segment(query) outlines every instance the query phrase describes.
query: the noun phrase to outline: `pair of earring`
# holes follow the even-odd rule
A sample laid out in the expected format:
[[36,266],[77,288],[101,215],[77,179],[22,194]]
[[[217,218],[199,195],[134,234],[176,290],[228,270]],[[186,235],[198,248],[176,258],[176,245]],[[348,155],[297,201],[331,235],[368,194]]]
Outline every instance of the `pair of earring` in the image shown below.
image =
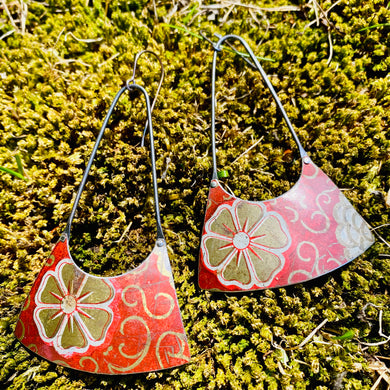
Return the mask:
[[[24,346],[38,355],[58,364],[79,370],[104,374],[124,374],[145,372],[170,368],[184,364],[190,360],[190,352],[182,321],[160,218],[153,137],[152,110],[147,92],[134,79],[136,64],[141,52],[136,56],[133,77],[116,95],[101,129],[83,177],[66,227],[45,265],[39,274],[23,307],[15,331],[16,336]],[[220,38],[214,49],[212,72],[212,145],[213,169],[200,248],[199,271],[199,286],[204,289],[227,292],[256,290],[284,286],[312,279],[342,266],[365,251],[375,241],[368,226],[336,186],[311,160],[303,148],[269,80],[249,46],[241,37],[229,35]],[[96,277],[81,270],[72,259],[69,249],[71,224],[96,152],[111,114],[120,97],[127,90],[138,90],[145,96],[147,119],[144,134],[149,130],[157,235],[153,250],[140,266],[133,270],[115,277]],[[230,39],[240,40],[270,91],[297,144],[302,160],[302,173],[296,185],[279,197],[262,202],[244,201],[225,191],[219,183],[217,173],[215,134],[215,94],[216,60],[223,43]]]

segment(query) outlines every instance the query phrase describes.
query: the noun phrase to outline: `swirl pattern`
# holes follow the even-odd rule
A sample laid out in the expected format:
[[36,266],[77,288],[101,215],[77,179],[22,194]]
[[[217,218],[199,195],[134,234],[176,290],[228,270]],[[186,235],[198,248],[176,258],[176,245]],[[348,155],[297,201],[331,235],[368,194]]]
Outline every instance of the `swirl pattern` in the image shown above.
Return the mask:
[[284,194],[276,198],[262,202],[245,201],[228,195],[216,180],[210,189],[202,236],[199,267],[199,284],[202,289],[221,291],[238,291],[262,289],[268,287],[279,287],[309,280],[329,272],[345,264],[361,254],[373,243],[374,239],[367,224],[351,205],[333,182],[311,160],[304,162],[301,176],[296,184]]
[[86,274],[76,266],[70,258],[67,239],[57,242],[51,256],[56,260],[47,262],[34,284],[20,316],[15,332],[16,336],[25,346],[39,355],[58,364],[87,372],[107,374],[125,374],[147,372],[178,366],[189,362],[190,353],[181,317],[175,290],[166,247],[156,247],[140,267],[125,274],[109,278],[99,278]]

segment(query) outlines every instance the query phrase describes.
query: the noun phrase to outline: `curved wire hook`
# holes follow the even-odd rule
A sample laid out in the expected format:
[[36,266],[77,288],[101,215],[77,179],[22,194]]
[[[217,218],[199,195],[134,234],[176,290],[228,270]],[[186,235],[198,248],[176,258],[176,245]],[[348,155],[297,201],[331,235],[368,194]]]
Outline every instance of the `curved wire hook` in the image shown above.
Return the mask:
[[[199,31],[200,36],[204,39],[209,43],[210,43],[214,50],[218,52],[222,51],[224,49],[223,45],[220,45],[219,42],[223,37],[220,34],[214,33],[214,37],[218,38],[218,42],[214,42],[209,38],[206,35],[203,30]],[[237,50],[230,42],[226,41],[226,45],[229,46],[232,51],[236,54],[243,58],[252,68],[257,69],[255,65],[249,60],[245,57],[248,56],[248,57],[250,56]]]
[[[135,81],[135,77],[137,66],[138,61],[141,55],[145,53],[151,54],[155,56],[158,60],[160,64],[161,72],[160,80],[157,89],[155,96],[151,105],[151,112],[153,111],[155,104],[161,88],[165,76],[165,72],[163,64],[159,56],[154,52],[150,50],[144,50],[136,54],[134,64],[132,77],[128,80],[127,79],[126,85],[127,89],[131,90],[131,85],[137,85]],[[141,146],[144,146],[144,142],[149,122],[148,119],[147,119],[143,133],[141,144]]]
[[[205,30],[200,30],[199,33],[201,37],[209,43],[211,44],[215,51],[220,51],[223,49],[219,47],[217,49],[217,43],[215,43],[210,39],[207,37],[204,31]],[[222,38],[222,36],[216,33],[214,33],[214,37],[215,35],[218,39],[218,40]]]
[[[215,138],[216,96],[215,91],[216,69],[216,65],[217,55],[223,47],[222,44],[229,39],[233,40],[237,40],[243,45],[254,64],[250,61],[243,57],[244,60],[252,65],[255,65],[256,69],[260,72],[264,82],[270,91],[292,135],[294,140],[298,147],[300,155],[304,162],[308,161],[306,152],[302,146],[284,109],[270,81],[249,45],[244,39],[237,35],[229,34],[231,35],[226,35],[220,38],[216,45],[213,44],[214,50],[212,69],[212,90],[211,94],[212,98],[211,126],[212,142],[213,168],[213,175],[212,179],[217,179],[216,147]],[[238,52],[235,48],[234,52]]]
[[127,90],[136,89],[143,93],[145,98],[147,113],[147,123],[146,128],[149,128],[150,140],[150,151],[152,170],[152,174],[155,210],[157,225],[157,239],[164,239],[161,223],[158,194],[157,181],[156,166],[154,144],[152,119],[151,114],[151,109],[149,97],[145,89],[137,84],[133,83],[128,86],[123,86],[116,95],[107,113],[102,126],[100,130],[86,167],[73,204],[71,212],[64,232],[70,241],[71,226],[84,188],[98,148],[108,124],[110,118],[121,95]]

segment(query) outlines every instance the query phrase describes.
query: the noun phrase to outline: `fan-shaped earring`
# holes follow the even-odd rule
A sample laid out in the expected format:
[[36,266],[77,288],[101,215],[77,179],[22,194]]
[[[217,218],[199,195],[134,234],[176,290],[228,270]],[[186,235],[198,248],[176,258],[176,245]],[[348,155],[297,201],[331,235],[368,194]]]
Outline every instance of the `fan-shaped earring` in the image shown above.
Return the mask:
[[[215,47],[212,70],[212,115],[211,132],[213,163],[213,172],[211,180],[201,242],[199,266],[199,284],[202,289],[228,292],[257,290],[267,288],[280,287],[310,280],[325,274],[347,263],[363,253],[374,243],[374,237],[367,224],[328,176],[314,164],[302,146],[272,85],[246,41],[234,34],[221,37]],[[298,147],[302,161],[302,171],[299,180],[289,191],[276,198],[260,202],[242,200],[224,190],[218,180],[217,171],[215,133],[215,113],[216,99],[215,94],[216,60],[224,42],[232,39],[239,40],[245,48],[253,62],[247,61],[258,70],[271,93]]]
[[[149,97],[145,89],[136,83],[134,76],[116,95],[103,124],[86,168],[66,227],[49,258],[39,274],[22,309],[16,326],[15,335],[24,346],[36,354],[54,363],[78,370],[103,374],[125,374],[146,372],[174,367],[188,362],[190,358],[189,348],[183,326],[165,241],[161,225],[158,198],[152,121]],[[119,276],[111,277],[97,277],[89,274],[80,269],[73,260],[69,250],[71,225],[95,155],[109,119],[120,97],[127,90],[138,90],[144,95],[147,109],[147,122],[145,130],[149,129],[157,234],[155,246],[152,251],[139,267]],[[134,67],[134,74],[138,58],[144,51],[137,55]],[[162,68],[161,85],[164,73]]]

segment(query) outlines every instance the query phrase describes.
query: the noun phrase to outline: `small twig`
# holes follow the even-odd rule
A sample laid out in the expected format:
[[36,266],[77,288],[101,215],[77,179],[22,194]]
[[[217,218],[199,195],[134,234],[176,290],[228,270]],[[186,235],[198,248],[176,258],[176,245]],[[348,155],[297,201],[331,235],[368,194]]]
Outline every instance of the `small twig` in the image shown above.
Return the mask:
[[90,43],[99,42],[103,40],[103,38],[99,37],[100,38],[82,39],[77,37],[71,32],[69,32],[65,34],[64,42],[65,41],[66,43],[68,36],[70,36],[76,40],[76,41],[86,43]]
[[90,67],[93,65],[84,62],[80,60],[76,59],[62,59],[62,60],[55,63],[54,66],[55,68],[58,65],[74,63],[75,62],[80,63],[82,65]]
[[156,4],[155,0],[153,0],[153,6],[154,14],[154,18],[155,22],[158,22],[158,16]]
[[301,348],[302,347],[310,341],[310,339],[314,336],[316,332],[324,326],[328,321],[328,319],[326,319],[322,321],[309,335],[299,344],[297,348]]
[[293,362],[299,362],[297,363],[301,364],[311,367],[311,365],[306,362],[303,361],[298,359],[294,359]]
[[263,136],[251,146],[247,149],[239,156],[233,161],[231,165],[232,165],[237,162],[240,158],[246,154],[251,150],[257,146],[264,138],[264,136]]
[[105,61],[99,64],[98,63],[98,68],[102,67],[102,66],[118,57],[120,54],[121,53],[116,53],[113,55]]
[[375,358],[383,360],[389,360],[390,362],[390,357],[381,356],[379,355],[375,355]]
[[377,388],[382,380],[386,374],[386,371],[383,371],[374,384],[371,388],[370,390],[374,390],[377,389]]
[[23,35],[25,32],[26,23],[28,11],[28,7],[26,3],[23,2],[23,0],[20,0],[20,19],[21,31]]
[[10,22],[14,28],[14,29],[19,30],[9,10],[5,0],[2,0],[3,7],[10,21]]
[[161,176],[161,178],[163,181],[166,177],[169,167],[169,165],[171,161],[170,157],[167,157],[166,160],[166,166],[164,171]]
[[317,6],[326,22],[326,25],[329,27],[331,24],[328,18],[328,13],[331,8],[331,6],[328,10],[324,11],[322,7],[321,7],[317,1],[318,0],[314,0]]
[[316,20],[317,28],[320,24],[320,22],[318,10],[319,5],[317,1],[316,0],[312,0],[314,11],[316,16]]
[[374,390],[377,389],[383,378],[390,386],[390,378],[389,374],[390,372],[386,365],[383,362],[379,361],[377,357],[376,356],[376,360],[372,363],[369,366],[370,369],[379,373],[379,376],[370,390]]
[[362,345],[370,347],[371,346],[378,346],[383,345],[389,342],[390,341],[390,337],[385,340],[378,342],[374,343],[370,343],[362,342],[360,340],[360,344],[362,344]]
[[[367,346],[377,346],[385,344],[389,342],[390,340],[390,336],[384,334],[383,331],[382,321],[383,315],[383,310],[380,309],[379,312],[379,319],[378,317],[379,328],[378,332],[379,336],[385,338],[386,340],[374,343],[368,343],[360,341],[360,344]],[[371,307],[379,308],[379,306],[369,302],[363,307],[362,311],[364,316],[365,316],[365,311],[368,306],[373,306]]]
[[9,36],[15,32],[15,29],[11,29],[13,30],[10,30],[3,34],[0,38],[0,40],[2,40]]
[[344,0],[338,0],[328,8],[325,12],[328,13],[336,6],[342,1]]
[[228,183],[226,183],[219,181],[219,183],[220,183],[222,187],[227,187],[223,189],[227,190],[225,191],[228,192],[231,196],[235,197],[235,195],[233,191],[227,184]]
[[319,330],[328,322],[328,319],[325,319],[301,342],[298,346],[290,347],[291,348],[286,348],[286,350],[292,350],[301,348],[308,343],[311,339],[317,332]]
[[329,56],[327,62],[327,66],[329,66],[333,56],[333,46],[332,39],[330,31],[330,29],[328,29],[328,33],[329,49]]
[[390,244],[379,234],[376,230],[372,229],[375,234],[377,235],[380,240],[390,248]]
[[171,8],[169,10],[166,16],[164,17],[163,18],[164,22],[168,23],[171,19],[173,15],[177,12],[178,8],[178,4],[177,4],[173,2],[173,4]]
[[230,5],[238,6],[242,7],[249,8],[260,11],[269,12],[298,12],[302,10],[299,6],[295,6],[289,5],[277,7],[259,7],[255,5],[249,4],[244,4],[239,2],[231,1],[228,0],[223,3],[225,4],[217,5],[219,4],[205,5],[201,8],[210,9],[223,8]]
[[123,239],[130,229],[132,225],[132,221],[131,221],[124,231],[123,233],[119,239],[120,240],[112,241],[115,243],[120,243]]
[[58,36],[54,45],[55,46],[56,46],[60,38],[65,30],[65,27],[63,27]]
[[227,11],[225,13],[224,17],[222,19],[221,24],[225,24],[227,21],[229,16],[234,9],[235,5],[231,5]]
[[327,27],[328,32],[329,52],[329,56],[327,62],[327,66],[329,66],[331,62],[333,55],[333,44],[331,34],[331,30],[332,23],[328,20],[328,15],[331,10],[343,0],[338,0],[333,4],[325,11],[319,4],[317,0],[313,0],[309,1],[313,4],[313,8],[315,13],[315,19],[304,26],[304,30],[314,24],[318,26],[320,25],[320,20],[323,20],[324,25]]
[[386,223],[388,224],[383,224],[375,227],[371,227],[372,232],[373,231],[383,227],[390,226],[390,223]]

